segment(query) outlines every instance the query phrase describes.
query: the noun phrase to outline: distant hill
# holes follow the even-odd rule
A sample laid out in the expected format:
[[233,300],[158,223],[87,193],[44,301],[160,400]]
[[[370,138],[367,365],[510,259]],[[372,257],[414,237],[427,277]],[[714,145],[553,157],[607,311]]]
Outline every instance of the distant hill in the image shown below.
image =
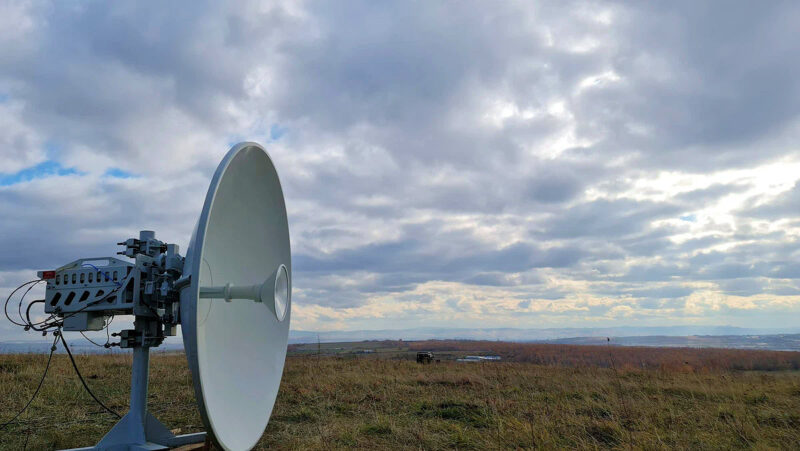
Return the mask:
[[[0,354],[48,353],[52,344],[52,339],[49,338],[38,341],[0,341]],[[115,347],[108,349],[91,344],[79,335],[75,336],[68,332],[64,335],[67,340],[71,351],[75,354],[106,354],[131,352],[127,349],[122,349]],[[151,353],[183,351],[183,347],[182,343],[165,343],[156,348],[152,348]],[[63,354],[65,353],[63,346],[58,342],[56,353]]]
[[418,340],[441,339],[488,340],[522,342],[542,342],[579,337],[583,340],[594,338],[619,337],[679,337],[706,336],[751,336],[796,334],[800,333],[800,328],[744,328],[729,326],[715,326],[693,325],[691,326],[654,327],[565,328],[544,328],[536,329],[506,328],[442,328],[426,327],[398,330],[375,330],[329,331],[318,332],[294,330],[290,331],[289,343],[300,343],[329,342],[338,342],[372,340]]
[[700,336],[696,335],[690,336],[644,336],[614,337],[609,341],[603,337],[579,337],[549,340],[550,343],[584,345],[602,345],[664,347],[715,348],[726,348],[785,351],[800,351],[800,334],[777,334],[773,335],[732,335],[714,336],[708,335]]
[[[323,342],[321,343],[355,342],[370,340],[401,340],[410,341],[433,340],[480,340],[528,343],[585,344],[587,345],[608,344],[607,338],[611,338],[611,345],[631,346],[759,349],[800,351],[800,329],[741,328],[730,326],[678,326],[670,327],[561,328],[534,329],[502,328],[468,329],[464,328],[417,328],[401,330],[368,330],[315,332],[292,330],[289,335],[289,344]],[[47,338],[35,341],[0,341],[0,354],[49,352],[51,340]],[[78,335],[65,334],[75,353],[95,353],[126,352],[115,347],[110,350],[94,346]],[[181,351],[183,347],[181,337],[172,337],[153,351],[158,352]],[[59,345],[59,353],[63,351]]]

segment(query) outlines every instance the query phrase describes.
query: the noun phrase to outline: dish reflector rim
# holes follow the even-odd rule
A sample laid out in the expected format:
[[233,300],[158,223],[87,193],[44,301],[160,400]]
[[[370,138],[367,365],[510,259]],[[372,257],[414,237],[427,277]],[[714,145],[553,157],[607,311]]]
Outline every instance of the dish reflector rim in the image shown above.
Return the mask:
[[[224,449],[229,449],[216,438],[213,418],[208,414],[206,392],[203,380],[200,376],[200,356],[198,350],[198,337],[197,303],[200,298],[200,272],[205,240],[211,209],[213,205],[222,179],[234,158],[243,150],[254,147],[264,152],[272,167],[283,197],[283,191],[279,176],[270,155],[260,144],[253,142],[242,142],[233,146],[223,158],[214,173],[194,232],[190,248],[187,252],[187,257],[191,252],[191,277],[189,286],[185,287],[183,291],[190,290],[190,296],[195,300],[192,310],[188,312],[181,311],[181,317],[186,313],[194,316],[194,329],[188,339],[191,348],[187,354],[196,396],[200,394],[197,404],[202,418],[208,430],[208,434],[213,440],[216,445]],[[291,273],[286,264],[291,265],[291,252],[287,263],[280,265],[286,269],[288,284],[288,295],[284,318],[288,315],[291,309]],[[254,442],[249,445],[248,449],[253,448],[263,434],[263,429]],[[186,331],[182,325],[182,333],[186,344]]]

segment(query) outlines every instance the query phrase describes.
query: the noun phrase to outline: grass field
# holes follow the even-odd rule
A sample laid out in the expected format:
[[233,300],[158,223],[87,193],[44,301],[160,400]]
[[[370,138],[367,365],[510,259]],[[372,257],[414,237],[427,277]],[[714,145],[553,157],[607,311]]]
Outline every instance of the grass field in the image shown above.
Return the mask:
[[[565,357],[550,364],[515,362],[458,363],[449,359],[461,352],[489,352],[488,345],[438,342],[439,347],[462,348],[436,354],[445,357],[440,364],[418,365],[407,358],[416,346],[434,348],[438,343],[391,345],[360,344],[376,352],[359,356],[357,346],[319,356],[296,346],[289,357],[273,416],[258,448],[299,449],[363,448],[468,449],[516,448],[719,449],[727,448],[800,449],[800,372],[792,370],[761,371],[695,367],[684,362],[700,362],[697,350],[670,350],[669,355],[681,355],[683,365],[622,365],[631,349],[592,347],[597,363],[567,357],[587,353],[586,347],[554,347],[549,353]],[[50,449],[93,445],[116,421],[85,394],[65,355],[57,355],[39,397],[19,422],[0,431],[0,449]],[[203,430],[195,405],[190,375],[183,354],[154,354],[151,360],[149,409],[168,426],[184,433]],[[24,405],[39,380],[47,355],[1,355],[0,360],[0,422],[4,422]],[[77,355],[79,366],[97,395],[120,413],[127,409],[130,357],[126,355]],[[777,369],[799,357],[792,353],[772,355]],[[530,349],[513,346],[504,351],[529,356]],[[749,357],[766,365],[773,360],[755,355]],[[641,349],[640,356],[650,355],[654,350]]]

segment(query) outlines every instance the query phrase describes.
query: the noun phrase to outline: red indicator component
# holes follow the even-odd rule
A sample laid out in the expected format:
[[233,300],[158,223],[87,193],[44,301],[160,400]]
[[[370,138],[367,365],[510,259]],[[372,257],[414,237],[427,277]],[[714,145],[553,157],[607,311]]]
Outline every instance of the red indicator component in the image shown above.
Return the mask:
[[56,271],[51,271],[43,271],[42,274],[42,279],[54,279],[56,275]]

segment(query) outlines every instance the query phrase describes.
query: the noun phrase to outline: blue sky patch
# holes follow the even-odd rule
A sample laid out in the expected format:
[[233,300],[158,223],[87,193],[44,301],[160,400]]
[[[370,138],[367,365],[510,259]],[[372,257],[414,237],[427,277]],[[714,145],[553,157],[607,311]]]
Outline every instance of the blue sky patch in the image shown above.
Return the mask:
[[137,177],[135,175],[129,172],[123,170],[119,168],[109,168],[104,174],[104,176],[109,177],[125,179]]
[[278,140],[282,137],[288,132],[288,128],[280,126],[279,124],[273,124],[270,129],[270,139],[274,141]]
[[56,161],[48,160],[35,166],[10,174],[0,174],[0,186],[8,186],[29,181],[40,178],[44,178],[54,176],[60,176],[82,174],[74,168],[66,168]]

